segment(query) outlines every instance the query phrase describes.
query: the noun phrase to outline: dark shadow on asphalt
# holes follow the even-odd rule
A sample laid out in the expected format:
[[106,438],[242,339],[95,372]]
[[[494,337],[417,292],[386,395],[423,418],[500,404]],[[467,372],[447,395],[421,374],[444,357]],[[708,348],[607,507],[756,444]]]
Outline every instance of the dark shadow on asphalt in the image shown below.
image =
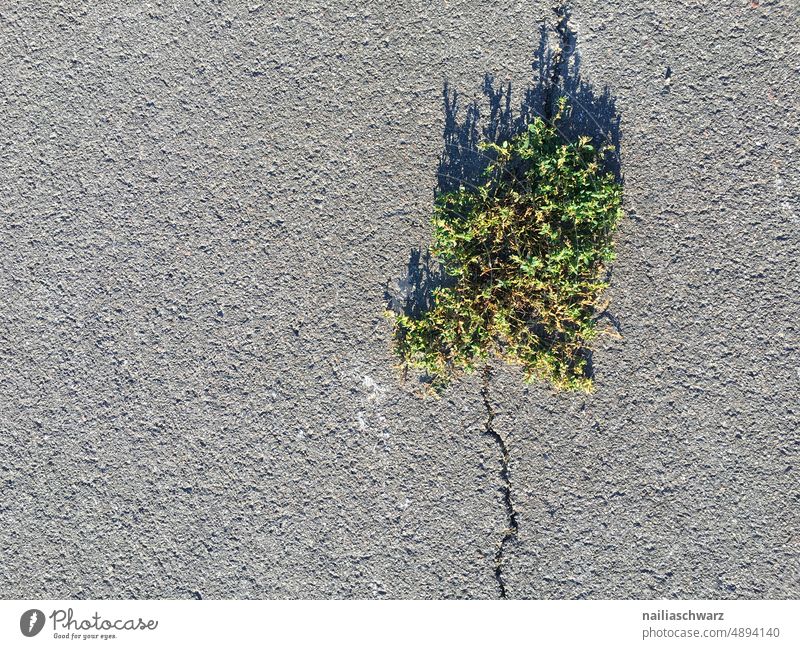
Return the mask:
[[567,20],[559,39],[560,56],[556,56],[549,44],[546,25],[541,27],[532,65],[535,82],[521,91],[522,98],[516,108],[512,100],[512,83],[497,84],[492,74],[486,73],[483,83],[483,93],[488,100],[489,114],[482,114],[478,101],[469,102],[462,111],[460,94],[445,81],[443,90],[444,124],[444,147],[438,168],[436,194],[479,183],[484,169],[489,161],[477,145],[482,141],[501,142],[520,132],[537,116],[549,119],[559,96],[567,96],[571,109],[569,116],[561,122],[559,129],[565,140],[572,141],[582,134],[591,136],[597,146],[610,146],[606,159],[607,168],[621,181],[620,166],[620,118],[617,112],[614,98],[606,86],[599,92],[580,75],[581,57],[576,48],[577,36],[569,27]]
[[429,251],[413,247],[409,259],[406,278],[387,284],[385,295],[388,304],[388,308],[396,313],[402,313],[416,319],[432,307],[434,290],[438,287],[453,285],[453,279],[447,276],[442,266],[433,259]]

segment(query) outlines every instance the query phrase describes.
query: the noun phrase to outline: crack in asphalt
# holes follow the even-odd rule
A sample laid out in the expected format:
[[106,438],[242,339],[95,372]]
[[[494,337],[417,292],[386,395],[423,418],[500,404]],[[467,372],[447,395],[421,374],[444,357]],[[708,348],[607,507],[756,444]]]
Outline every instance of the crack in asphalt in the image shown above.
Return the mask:
[[498,584],[501,598],[508,599],[506,584],[503,575],[504,554],[506,544],[518,534],[519,528],[517,512],[514,506],[511,492],[510,455],[505,438],[493,428],[494,412],[489,397],[489,388],[491,377],[491,370],[488,363],[484,369],[483,384],[481,392],[487,417],[484,433],[494,439],[500,451],[501,467],[500,475],[502,484],[503,497],[507,517],[508,525],[498,543],[495,555],[495,578]]

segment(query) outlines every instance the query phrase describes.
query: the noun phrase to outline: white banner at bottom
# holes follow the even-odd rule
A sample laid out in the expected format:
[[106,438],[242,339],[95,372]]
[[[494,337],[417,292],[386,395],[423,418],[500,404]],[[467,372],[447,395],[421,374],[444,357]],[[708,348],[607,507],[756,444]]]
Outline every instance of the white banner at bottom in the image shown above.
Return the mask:
[[226,601],[131,600],[43,601],[0,601],[0,647],[146,647],[150,649],[190,646],[271,647],[326,647],[346,643],[348,649],[383,647],[656,647],[675,646],[698,647],[800,647],[800,601],[735,600],[731,601],[640,600],[548,601]]

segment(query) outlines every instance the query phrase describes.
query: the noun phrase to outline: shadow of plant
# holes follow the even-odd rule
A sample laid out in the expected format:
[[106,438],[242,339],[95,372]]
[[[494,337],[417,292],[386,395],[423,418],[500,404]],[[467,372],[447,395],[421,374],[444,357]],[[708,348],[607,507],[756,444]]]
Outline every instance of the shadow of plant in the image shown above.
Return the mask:
[[447,275],[443,267],[434,260],[428,250],[423,251],[418,248],[411,249],[406,278],[396,280],[387,284],[385,295],[390,310],[398,314],[402,313],[411,317],[417,318],[430,309],[432,305],[433,291],[438,287],[452,285],[454,280]]

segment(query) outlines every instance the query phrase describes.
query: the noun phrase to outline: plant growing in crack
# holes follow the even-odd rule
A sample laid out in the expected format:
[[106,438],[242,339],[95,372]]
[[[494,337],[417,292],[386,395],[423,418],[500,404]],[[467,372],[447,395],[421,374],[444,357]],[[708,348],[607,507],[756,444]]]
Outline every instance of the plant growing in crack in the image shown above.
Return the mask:
[[607,286],[607,266],[614,258],[613,233],[622,216],[622,187],[604,167],[604,148],[596,148],[587,135],[569,143],[561,137],[557,126],[570,115],[566,98],[556,101],[557,110],[550,121],[536,116],[521,133],[499,144],[488,142],[479,145],[491,158],[480,184],[443,193],[437,197],[432,220],[434,240],[431,250],[453,280],[452,285],[435,288],[431,307],[422,314],[395,314],[394,347],[404,369],[422,369],[428,376],[431,389],[441,391],[458,373],[473,371],[494,355],[524,368],[526,380],[543,379],[562,389],[590,391],[594,386],[587,370],[587,346],[600,333],[596,313],[601,294]]

